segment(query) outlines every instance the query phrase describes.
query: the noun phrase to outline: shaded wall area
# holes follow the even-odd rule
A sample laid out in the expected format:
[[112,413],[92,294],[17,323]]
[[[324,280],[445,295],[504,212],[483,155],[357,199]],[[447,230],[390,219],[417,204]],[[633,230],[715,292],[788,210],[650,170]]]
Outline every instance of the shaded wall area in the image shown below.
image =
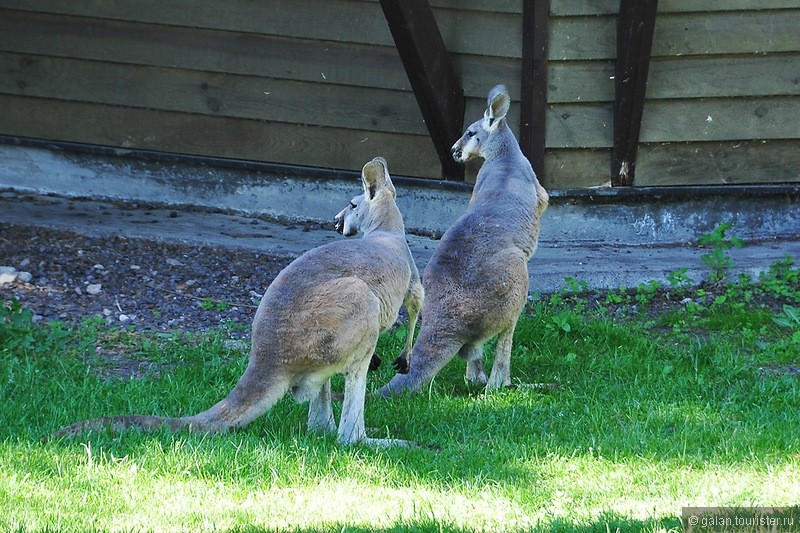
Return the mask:
[[[355,171],[376,154],[387,158],[395,175],[440,179],[442,170],[377,0],[300,0],[293,2],[232,0],[223,4],[206,0],[75,2],[48,0],[0,0],[0,135],[163,152]],[[636,186],[800,183],[800,0],[660,0],[658,7],[635,181]],[[610,180],[618,0],[550,0],[547,112],[545,127],[546,151],[543,181],[550,190],[601,186]],[[515,100],[509,119],[517,130],[522,43],[522,2],[509,0],[431,0],[432,9],[466,96],[466,124],[482,114],[487,90],[499,81],[508,85]]]

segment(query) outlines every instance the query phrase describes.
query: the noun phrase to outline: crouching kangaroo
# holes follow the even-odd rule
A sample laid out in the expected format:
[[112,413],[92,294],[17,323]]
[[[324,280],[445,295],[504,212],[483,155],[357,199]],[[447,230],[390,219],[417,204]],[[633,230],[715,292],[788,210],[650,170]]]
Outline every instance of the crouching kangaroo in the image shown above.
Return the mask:
[[[417,390],[426,384],[457,354],[467,361],[466,378],[474,383],[485,384],[488,391],[511,385],[510,364],[513,332],[527,298],[529,283],[527,263],[537,248],[541,216],[548,204],[548,194],[539,183],[529,162],[522,153],[505,117],[510,105],[510,97],[505,87],[499,84],[490,91],[484,117],[470,125],[452,148],[453,158],[460,163],[479,156],[485,160],[478,174],[468,209],[445,233],[424,272],[425,299],[422,310],[422,327],[408,362],[400,356],[394,363],[399,372],[377,392],[384,395]],[[488,382],[483,363],[483,343],[499,334],[495,359]]]
[[[341,372],[345,375],[344,399],[337,440],[346,445],[360,442],[376,446],[407,443],[390,439],[371,439],[366,437],[364,418],[366,375],[379,333],[394,324],[404,299],[413,328],[423,295],[418,272],[405,239],[403,220],[395,202],[396,194],[383,158],[375,158],[362,168],[363,193],[335,218],[337,229],[348,236],[362,231],[363,239],[338,241],[310,250],[287,266],[273,281],[263,296],[253,322],[249,362],[246,370],[228,396],[209,409],[196,415],[177,418],[140,415],[128,415],[99,418],[76,423],[55,433],[53,437],[73,436],[87,430],[110,426],[120,429],[134,427],[153,431],[163,427],[211,433],[244,426],[267,411],[290,391],[297,401],[309,401],[308,430],[337,432],[331,405],[330,377]],[[409,334],[405,349],[410,353],[412,340]]]

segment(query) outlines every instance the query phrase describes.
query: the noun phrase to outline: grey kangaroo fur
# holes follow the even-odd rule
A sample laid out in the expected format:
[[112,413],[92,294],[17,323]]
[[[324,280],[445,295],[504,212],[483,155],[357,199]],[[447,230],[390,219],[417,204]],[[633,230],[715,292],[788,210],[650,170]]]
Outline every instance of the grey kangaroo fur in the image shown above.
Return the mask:
[[[486,391],[511,385],[510,362],[513,333],[519,316],[526,302],[529,286],[527,262],[536,250],[540,231],[540,218],[548,204],[548,194],[539,183],[529,162],[522,153],[505,117],[510,105],[510,97],[505,87],[499,84],[490,91],[484,117],[470,125],[452,148],[453,158],[461,163],[478,156],[485,160],[478,174],[468,209],[444,234],[423,275],[425,294],[420,332],[408,362],[402,355],[393,363],[399,373],[377,392],[386,395],[417,391],[424,386],[457,354],[467,361],[466,378],[473,383],[486,385]],[[483,362],[483,343],[499,334],[495,359],[488,381]]]
[[[405,302],[412,329],[424,295],[418,272],[407,244],[402,216],[395,203],[396,195],[384,158],[375,158],[362,168],[363,192],[335,217],[336,228],[346,236],[362,231],[364,238],[338,241],[310,250],[287,266],[273,281],[263,296],[253,322],[249,362],[246,370],[228,396],[209,409],[196,415],[175,418],[143,415],[128,415],[98,418],[76,423],[54,433],[53,438],[74,436],[87,430],[110,426],[120,429],[135,427],[148,430],[185,428],[195,432],[212,433],[244,426],[263,414],[290,391],[297,401],[309,401],[308,430],[337,433],[331,405],[330,377],[341,372],[345,375],[344,400],[337,438],[343,446],[359,442],[376,446],[408,443],[399,440],[366,438],[364,420],[366,376],[379,334],[395,322],[401,305]],[[413,335],[408,335],[405,348],[410,354]]]

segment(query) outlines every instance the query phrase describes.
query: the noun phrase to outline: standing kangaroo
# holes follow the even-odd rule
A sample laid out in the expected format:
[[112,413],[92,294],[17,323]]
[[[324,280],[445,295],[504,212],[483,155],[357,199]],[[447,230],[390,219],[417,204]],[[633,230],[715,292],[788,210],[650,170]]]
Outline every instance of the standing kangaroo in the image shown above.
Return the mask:
[[[457,354],[467,361],[466,376],[472,383],[485,384],[488,391],[511,385],[510,362],[513,332],[527,298],[529,283],[527,262],[536,250],[540,228],[540,218],[548,204],[548,194],[539,183],[529,162],[522,153],[505,117],[510,105],[510,97],[505,87],[499,84],[489,92],[487,109],[483,118],[471,124],[452,148],[454,160],[464,162],[478,156],[485,160],[478,174],[468,209],[445,233],[424,272],[423,281],[425,292],[420,333],[408,362],[402,354],[393,364],[399,373],[377,393],[385,395],[418,390],[427,383]],[[496,355],[488,382],[483,364],[483,344],[499,333]]]
[[[53,437],[73,436],[87,430],[108,426],[119,428],[137,427],[147,430],[187,428],[192,431],[211,433],[244,426],[264,413],[291,390],[297,402],[309,400],[308,430],[337,433],[331,405],[330,377],[341,372],[345,375],[344,400],[337,438],[344,446],[358,442],[378,446],[407,443],[399,440],[366,438],[364,419],[365,392],[367,371],[380,333],[396,321],[400,307],[404,302],[413,329],[424,295],[418,272],[405,239],[403,220],[395,202],[396,194],[384,158],[375,158],[362,168],[364,194],[357,196],[335,219],[337,229],[347,236],[362,231],[363,239],[338,241],[310,250],[287,266],[273,281],[263,296],[253,322],[249,362],[246,370],[227,397],[209,409],[196,415],[177,418],[137,415],[107,417],[78,422],[55,433]],[[410,334],[406,340],[405,353],[411,352],[412,338]]]

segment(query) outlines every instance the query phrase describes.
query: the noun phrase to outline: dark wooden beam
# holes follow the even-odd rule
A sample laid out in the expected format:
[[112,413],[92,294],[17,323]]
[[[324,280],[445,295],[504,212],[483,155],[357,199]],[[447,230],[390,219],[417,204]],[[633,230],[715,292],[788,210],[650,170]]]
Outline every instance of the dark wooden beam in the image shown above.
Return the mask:
[[546,131],[547,91],[547,65],[550,0],[523,0],[522,55],[520,126],[520,145],[524,155],[528,158],[540,181],[544,182],[544,166]]
[[634,181],[637,151],[646,90],[657,8],[657,0],[621,0],[617,29],[617,56],[615,70],[615,99],[613,111],[614,144],[612,152],[611,186],[632,186]]
[[465,101],[460,83],[432,12],[428,0],[379,0],[383,11],[430,135],[442,165],[442,172],[445,179],[464,180],[464,167],[453,160],[450,150],[451,146],[462,134]]

